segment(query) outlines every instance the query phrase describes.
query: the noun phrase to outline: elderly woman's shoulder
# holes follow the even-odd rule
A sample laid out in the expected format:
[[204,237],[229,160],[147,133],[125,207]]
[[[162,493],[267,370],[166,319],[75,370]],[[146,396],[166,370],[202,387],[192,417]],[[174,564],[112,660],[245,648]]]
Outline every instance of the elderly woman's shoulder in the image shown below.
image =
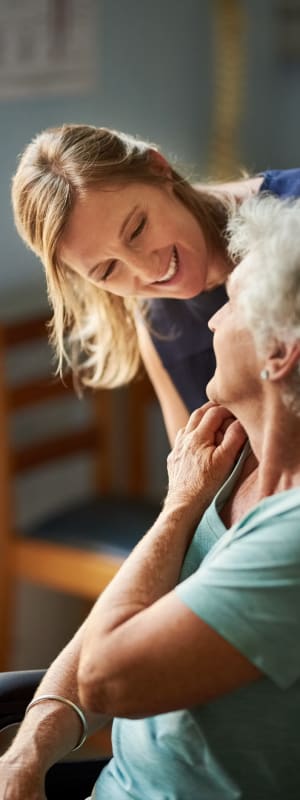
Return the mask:
[[232,538],[233,544],[243,540],[244,544],[251,549],[258,546],[260,553],[262,545],[267,546],[267,553],[281,560],[284,554],[289,559],[296,560],[300,563],[300,486],[265,498],[246,514],[236,527],[235,534]]

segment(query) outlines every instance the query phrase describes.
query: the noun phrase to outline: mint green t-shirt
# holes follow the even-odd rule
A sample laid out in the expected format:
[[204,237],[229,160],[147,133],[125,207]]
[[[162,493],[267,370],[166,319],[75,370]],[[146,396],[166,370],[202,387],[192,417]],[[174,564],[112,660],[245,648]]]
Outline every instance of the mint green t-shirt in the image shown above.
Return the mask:
[[[289,490],[263,500],[234,527],[227,531],[218,514],[240,471],[245,454],[201,520],[186,556],[177,592],[183,603],[237,648],[263,671],[263,678],[205,705],[140,720],[115,719],[113,727],[113,745],[114,757],[98,778],[93,795],[94,800],[277,800],[300,800],[300,489]],[[199,663],[199,682],[201,682],[201,663]]]

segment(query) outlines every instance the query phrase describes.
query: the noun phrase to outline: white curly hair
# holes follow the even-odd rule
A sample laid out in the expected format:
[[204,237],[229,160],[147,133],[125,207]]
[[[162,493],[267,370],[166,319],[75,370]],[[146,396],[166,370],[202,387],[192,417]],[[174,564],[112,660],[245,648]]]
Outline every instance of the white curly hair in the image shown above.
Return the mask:
[[[231,216],[228,223],[229,253],[234,262],[240,264],[236,269],[241,277],[238,295],[246,321],[252,334],[259,354],[266,356],[271,341],[286,343],[300,340],[300,199],[279,199],[270,195],[262,194],[245,201]],[[300,416],[300,361],[288,378],[282,382],[282,398],[287,407]],[[247,256],[247,265],[242,261]],[[249,255],[252,261],[249,265]]]

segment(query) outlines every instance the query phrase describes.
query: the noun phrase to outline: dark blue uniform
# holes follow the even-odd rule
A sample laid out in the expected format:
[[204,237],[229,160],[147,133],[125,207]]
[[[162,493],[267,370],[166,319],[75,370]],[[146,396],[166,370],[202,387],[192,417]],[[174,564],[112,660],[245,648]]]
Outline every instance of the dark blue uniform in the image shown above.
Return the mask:
[[[156,349],[174,384],[190,412],[207,401],[206,386],[215,371],[215,360],[212,344],[212,334],[209,330],[207,323],[210,318],[227,300],[226,289],[222,286],[211,291],[202,293],[191,299],[187,300],[163,298],[151,300],[151,309],[150,316],[152,331],[151,336]],[[300,169],[274,170],[261,173],[265,176],[259,192],[268,192],[280,197],[300,197]]]

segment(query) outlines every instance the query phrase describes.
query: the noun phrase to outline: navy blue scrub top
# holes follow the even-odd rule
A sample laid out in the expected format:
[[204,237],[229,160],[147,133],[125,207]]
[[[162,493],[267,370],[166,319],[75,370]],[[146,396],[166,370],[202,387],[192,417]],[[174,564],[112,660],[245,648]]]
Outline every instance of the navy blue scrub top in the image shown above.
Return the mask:
[[[155,347],[176,388],[190,412],[207,401],[206,386],[215,371],[215,358],[212,345],[212,334],[208,328],[208,320],[227,300],[225,287],[221,286],[211,291],[202,293],[192,299],[184,300],[166,298],[150,300],[150,309],[151,337]],[[273,170],[262,173],[264,179],[260,189],[260,193],[264,191],[280,197],[300,196],[300,169],[291,169],[287,170]]]

